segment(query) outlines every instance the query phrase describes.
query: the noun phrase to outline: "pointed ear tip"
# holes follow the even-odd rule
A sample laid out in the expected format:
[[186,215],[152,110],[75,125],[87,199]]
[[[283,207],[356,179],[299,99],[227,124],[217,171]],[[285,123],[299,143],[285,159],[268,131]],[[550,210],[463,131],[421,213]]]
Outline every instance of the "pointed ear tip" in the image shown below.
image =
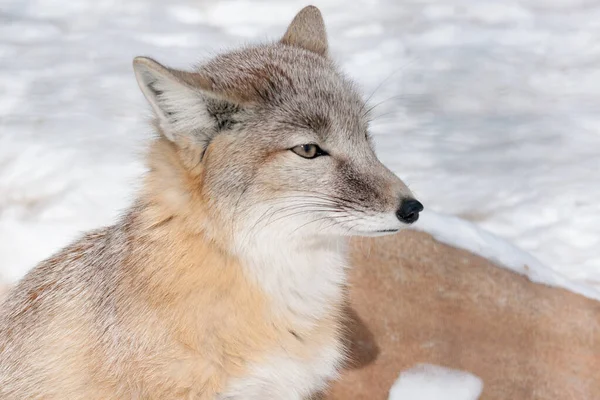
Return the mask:
[[305,17],[316,18],[322,20],[323,20],[322,14],[319,8],[313,5],[308,5],[302,9],[298,12],[297,17]]
[[141,67],[149,67],[156,64],[156,61],[155,61],[150,58],[143,56],[137,56],[133,59],[132,64],[134,68],[135,69]]
[[300,10],[289,25],[283,37],[279,42],[289,45],[300,47],[325,56],[328,48],[326,30],[324,21],[320,11],[316,6],[310,5]]
[[299,12],[308,12],[321,14],[320,9],[317,7],[313,5],[309,5],[305,7]]
[[132,63],[134,71],[144,71],[158,73],[164,73],[166,69],[162,64],[151,58],[143,56],[138,56],[134,58]]
[[147,58],[148,57],[140,56],[136,56],[135,58],[134,56],[132,63],[134,66],[143,64],[146,62]]

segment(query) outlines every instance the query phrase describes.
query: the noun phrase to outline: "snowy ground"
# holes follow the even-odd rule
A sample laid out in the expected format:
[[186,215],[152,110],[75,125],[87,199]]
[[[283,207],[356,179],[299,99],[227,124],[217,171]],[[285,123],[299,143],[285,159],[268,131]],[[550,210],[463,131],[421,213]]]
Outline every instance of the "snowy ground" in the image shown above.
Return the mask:
[[[380,158],[408,182],[428,209],[438,212],[424,215],[422,227],[454,242],[453,228],[463,233],[458,242],[524,272],[526,262],[540,280],[574,286],[576,290],[600,299],[600,82],[600,3],[596,0],[532,0],[522,1],[426,0],[400,1],[394,0],[314,1],[322,10],[328,25],[333,56],[361,85],[377,106],[373,129]],[[149,136],[148,110],[136,85],[130,62],[135,55],[150,55],[170,65],[184,68],[217,52],[235,45],[279,37],[294,14],[308,1],[96,0],[0,0],[0,274],[4,280],[16,280],[31,266],[74,238],[80,231],[111,222],[127,204],[143,170],[139,156]],[[505,238],[530,254],[520,253],[497,237]],[[460,219],[446,218],[442,214],[457,216],[475,224],[463,224]],[[497,236],[483,234],[477,227],[482,227]]]

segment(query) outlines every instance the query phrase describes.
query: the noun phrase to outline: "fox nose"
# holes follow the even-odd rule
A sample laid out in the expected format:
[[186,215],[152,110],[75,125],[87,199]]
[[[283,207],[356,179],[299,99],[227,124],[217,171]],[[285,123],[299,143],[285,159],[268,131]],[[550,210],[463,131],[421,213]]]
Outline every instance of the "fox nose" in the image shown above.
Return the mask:
[[419,214],[424,208],[420,202],[415,199],[403,199],[396,213],[397,218],[402,222],[410,224],[418,220]]

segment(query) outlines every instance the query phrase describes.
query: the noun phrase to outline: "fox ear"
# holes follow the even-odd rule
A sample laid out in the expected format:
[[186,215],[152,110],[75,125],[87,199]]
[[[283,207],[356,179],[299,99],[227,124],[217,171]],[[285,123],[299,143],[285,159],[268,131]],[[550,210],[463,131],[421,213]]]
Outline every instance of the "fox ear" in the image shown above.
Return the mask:
[[300,47],[326,57],[328,49],[328,45],[325,25],[321,13],[317,7],[313,6],[307,6],[300,11],[295,17],[289,26],[285,34],[281,40],[282,43],[293,46]]
[[210,80],[199,73],[185,72],[168,68],[149,58],[143,57],[136,57],[133,62],[134,71],[140,88],[153,110],[157,118],[161,132],[169,140],[176,143],[184,140],[188,143],[191,141],[204,147],[220,129],[228,124],[223,119],[228,117],[227,112],[234,112],[237,108],[226,99],[212,91],[212,84]]

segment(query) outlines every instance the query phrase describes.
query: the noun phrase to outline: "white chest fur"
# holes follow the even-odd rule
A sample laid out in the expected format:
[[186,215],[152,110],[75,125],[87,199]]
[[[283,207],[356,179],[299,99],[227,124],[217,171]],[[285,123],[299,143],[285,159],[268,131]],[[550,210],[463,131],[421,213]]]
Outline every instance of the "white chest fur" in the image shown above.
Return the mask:
[[338,341],[319,350],[319,356],[309,361],[295,359],[281,352],[274,353],[259,364],[249,366],[248,375],[230,382],[225,393],[220,396],[219,400],[239,400],[243,399],[252,400],[298,400],[307,399],[310,395],[326,388],[328,382],[337,377],[338,371],[343,358],[342,344]]
[[[273,241],[261,241],[262,245],[255,242],[248,266],[248,274],[254,278],[271,299],[273,312],[282,316],[291,323],[293,328],[302,331],[311,330],[320,323],[321,319],[331,315],[332,309],[340,304],[344,294],[347,243],[342,237],[323,240],[317,240],[312,243],[303,242],[301,247],[297,247],[292,243],[279,243],[275,246]],[[278,399],[303,399],[325,388],[329,381],[336,378],[344,356],[343,345],[339,337],[339,332],[335,332],[331,337],[317,345],[308,339],[302,345],[307,347],[308,356],[297,357],[283,346],[279,346],[266,354],[260,363],[248,366],[247,373],[244,377],[235,379],[228,383],[226,391],[218,399],[259,399],[263,400]]]
[[330,306],[339,303],[342,298],[346,280],[347,252],[348,245],[346,239],[341,237],[320,238],[309,241],[305,239],[299,244],[292,240],[286,241],[271,237],[264,237],[248,247],[252,250],[245,253],[248,275],[260,285],[271,299],[274,311],[293,316],[295,323],[307,328],[314,322],[330,311]]

